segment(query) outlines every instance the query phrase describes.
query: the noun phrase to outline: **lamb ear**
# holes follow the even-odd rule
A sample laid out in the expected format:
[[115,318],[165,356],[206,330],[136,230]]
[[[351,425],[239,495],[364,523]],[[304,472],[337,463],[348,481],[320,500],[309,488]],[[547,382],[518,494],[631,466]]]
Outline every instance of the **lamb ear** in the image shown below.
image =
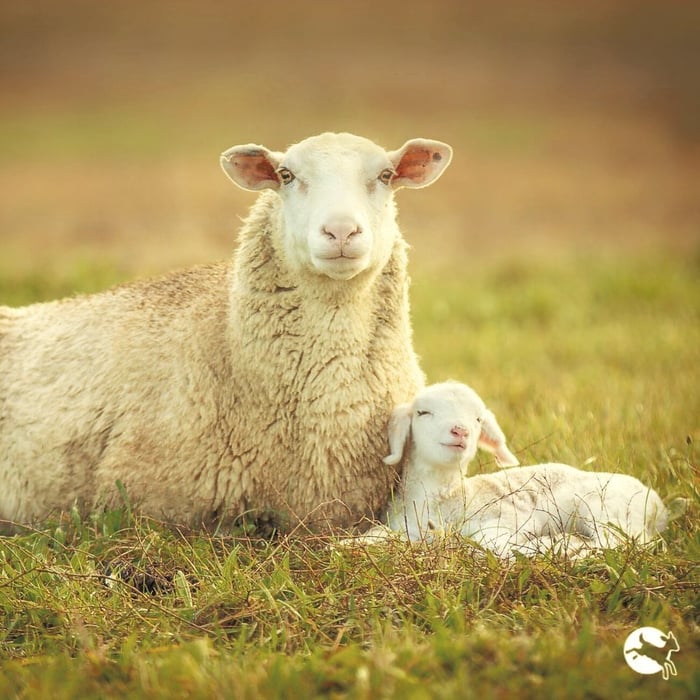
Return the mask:
[[482,416],[481,425],[481,430],[478,442],[478,446],[483,449],[494,454],[498,464],[501,468],[518,466],[519,462],[516,456],[511,453],[506,444],[506,439],[494,415],[490,410],[486,410]]
[[429,185],[439,178],[451,161],[452,155],[452,148],[447,144],[437,141],[422,139],[414,139],[408,141],[399,149],[388,154],[396,173],[392,181],[392,186],[396,189],[401,187],[418,188]]
[[402,404],[395,408],[389,420],[388,429],[388,435],[390,451],[389,455],[383,459],[384,463],[388,465],[395,465],[400,462],[410,433],[411,422],[412,404]]
[[281,183],[277,171],[283,154],[272,152],[261,146],[253,144],[231,147],[221,154],[220,163],[227,176],[236,184],[243,189],[256,191],[269,188],[278,189]]

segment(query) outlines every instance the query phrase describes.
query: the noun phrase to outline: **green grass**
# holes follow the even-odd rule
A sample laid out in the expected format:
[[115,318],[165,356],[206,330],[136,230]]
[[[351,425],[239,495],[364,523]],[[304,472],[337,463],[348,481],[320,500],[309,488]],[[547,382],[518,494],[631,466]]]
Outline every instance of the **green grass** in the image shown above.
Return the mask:
[[[181,531],[132,513],[128,506],[83,520],[75,513],[0,542],[0,698],[242,698],[283,697],[392,698],[599,697],[603,698],[696,697],[700,694],[698,475],[697,460],[700,278],[696,261],[661,253],[653,258],[637,256],[490,262],[486,267],[439,275],[415,271],[412,295],[416,344],[431,382],[450,376],[471,383],[488,400],[522,462],[557,459],[589,468],[628,471],[653,485],[667,501],[679,495],[691,500],[687,511],[671,523],[663,544],[650,551],[626,548],[576,562],[546,557],[503,564],[458,540],[419,547],[396,543],[374,548],[341,549],[328,540],[305,538],[259,541],[239,532],[214,536]],[[643,624],[673,630],[682,648],[674,657],[679,675],[668,681],[634,674],[623,662],[622,645],[627,634]],[[78,266],[58,276],[46,275],[0,285],[0,300],[24,303],[67,291],[90,291],[120,278],[119,271]],[[484,457],[475,470],[494,468]]]

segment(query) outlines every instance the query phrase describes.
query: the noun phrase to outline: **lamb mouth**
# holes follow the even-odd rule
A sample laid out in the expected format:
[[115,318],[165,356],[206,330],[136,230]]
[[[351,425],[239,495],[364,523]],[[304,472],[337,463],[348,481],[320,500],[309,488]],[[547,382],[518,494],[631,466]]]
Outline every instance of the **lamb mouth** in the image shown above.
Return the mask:
[[461,450],[465,450],[467,446],[465,442],[459,442],[457,443],[440,443],[444,446],[449,448],[453,448]]

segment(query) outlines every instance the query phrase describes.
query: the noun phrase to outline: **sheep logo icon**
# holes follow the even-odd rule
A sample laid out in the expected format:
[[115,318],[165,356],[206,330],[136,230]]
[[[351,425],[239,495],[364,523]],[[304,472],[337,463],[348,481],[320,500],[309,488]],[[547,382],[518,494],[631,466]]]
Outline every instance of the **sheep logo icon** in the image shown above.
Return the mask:
[[649,675],[661,672],[664,680],[668,680],[671,675],[677,675],[677,671],[674,663],[671,659],[671,655],[680,649],[678,642],[671,630],[666,634],[654,627],[644,627],[634,630],[626,639],[624,645],[624,655],[626,663],[636,672],[642,674]]

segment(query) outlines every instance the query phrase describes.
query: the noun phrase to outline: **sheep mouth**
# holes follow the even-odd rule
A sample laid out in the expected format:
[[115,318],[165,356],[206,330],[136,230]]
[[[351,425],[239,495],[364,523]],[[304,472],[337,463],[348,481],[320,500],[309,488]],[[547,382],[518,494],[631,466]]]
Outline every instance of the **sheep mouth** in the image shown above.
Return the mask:
[[350,279],[366,269],[368,264],[365,256],[350,257],[346,255],[342,254],[337,256],[327,257],[316,256],[312,261],[312,265],[318,272],[336,280],[346,280]]
[[467,446],[466,441],[457,441],[459,442],[447,443],[440,443],[445,447],[459,451],[466,450]]
[[328,256],[320,256],[320,259],[326,262],[331,262],[335,261],[346,260],[353,261],[358,259],[363,256],[350,256],[342,253],[338,255]]

